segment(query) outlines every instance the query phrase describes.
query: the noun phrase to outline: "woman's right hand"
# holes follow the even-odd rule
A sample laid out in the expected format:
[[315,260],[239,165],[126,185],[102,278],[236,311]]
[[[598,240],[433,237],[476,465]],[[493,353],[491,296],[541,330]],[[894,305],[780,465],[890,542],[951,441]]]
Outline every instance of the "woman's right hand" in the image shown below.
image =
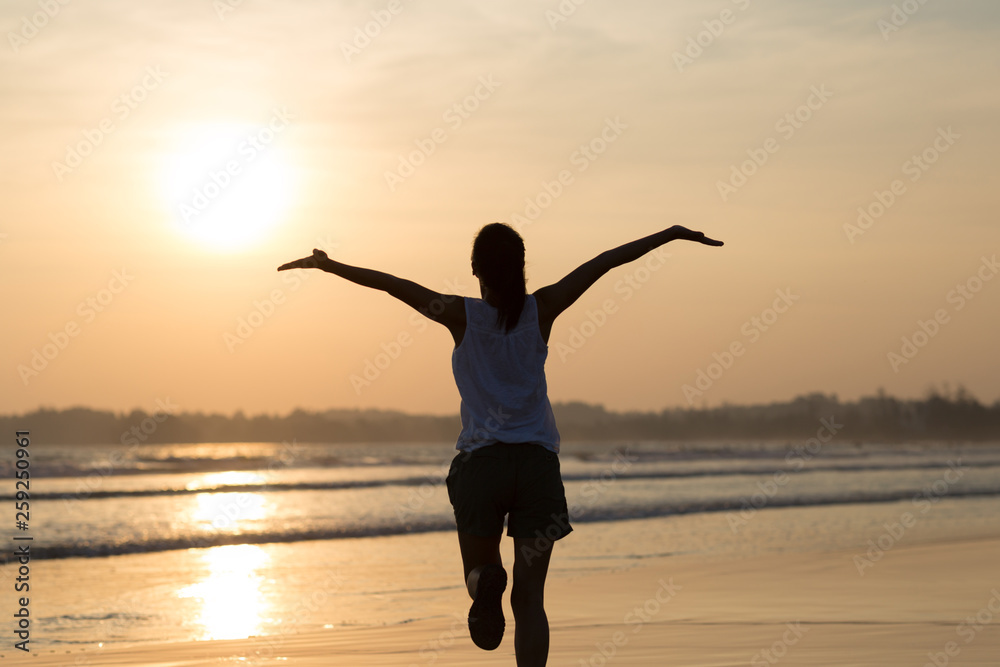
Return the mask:
[[278,267],[278,271],[303,268],[322,268],[325,263],[329,261],[328,255],[322,250],[318,249],[314,249],[311,256],[292,261],[284,264]]

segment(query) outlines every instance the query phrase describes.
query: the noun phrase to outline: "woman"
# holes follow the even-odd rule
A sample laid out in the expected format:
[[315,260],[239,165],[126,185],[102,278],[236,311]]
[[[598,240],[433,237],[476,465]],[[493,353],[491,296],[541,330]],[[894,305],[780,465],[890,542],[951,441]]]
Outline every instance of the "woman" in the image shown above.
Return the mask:
[[717,247],[724,244],[678,225],[605,252],[588,261],[557,282],[526,295],[523,240],[513,228],[496,222],[481,229],[473,243],[472,272],[479,280],[482,299],[440,294],[413,282],[377,271],[345,265],[314,249],[312,256],[281,265],[278,270],[316,267],[356,283],[387,292],[448,329],[455,342],[451,363],[461,397],[462,430],[446,483],[454,509],[467,589],[473,601],[469,614],[470,635],[477,645],[490,651],[500,645],[505,625],[501,601],[508,580],[498,551],[505,517],[515,547],[511,604],[515,620],[515,650],[518,667],[545,666],[550,634],[542,600],[552,544],[572,530],[558,464],[559,438],[548,397],[544,373],[547,344],[554,320],[610,269],[632,261],[672,240],[689,240]]

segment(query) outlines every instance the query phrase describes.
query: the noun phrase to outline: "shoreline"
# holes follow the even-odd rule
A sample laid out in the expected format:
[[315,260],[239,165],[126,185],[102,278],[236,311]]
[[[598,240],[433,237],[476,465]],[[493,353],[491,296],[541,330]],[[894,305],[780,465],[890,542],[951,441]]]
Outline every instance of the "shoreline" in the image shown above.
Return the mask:
[[[619,559],[608,569],[564,573],[549,582],[547,603],[551,626],[550,664],[557,665],[696,665],[762,664],[811,665],[849,664],[856,665],[910,664],[920,667],[936,655],[968,665],[988,665],[1000,651],[1000,582],[995,573],[1000,557],[1000,537],[959,542],[899,545],[880,566],[860,574],[852,561],[858,550],[766,554],[742,558],[689,555],[651,557],[643,560]],[[331,660],[359,667],[382,665],[513,665],[513,623],[499,650],[485,653],[472,645],[462,616],[468,607],[457,587],[429,599],[424,617],[381,627],[341,627],[234,640],[186,641],[80,650],[51,647],[24,657],[33,665],[147,665],[151,667],[197,667],[230,662],[240,664],[327,665]],[[3,660],[17,659],[19,652],[4,648]]]
[[[546,604],[552,630],[552,665],[650,664],[719,665],[774,664],[758,653],[776,644],[789,655],[781,664],[923,664],[938,639],[943,652],[957,640],[961,621],[991,603],[1000,553],[1000,499],[944,498],[920,511],[910,502],[763,509],[735,528],[724,512],[582,524],[556,546],[547,586]],[[214,663],[328,665],[331,654],[351,657],[337,662],[354,665],[512,665],[513,620],[500,650],[486,654],[472,646],[465,623],[469,602],[461,581],[461,561],[453,531],[376,537],[233,546],[81,559],[40,560],[32,565],[32,654],[13,650],[11,641],[0,648],[3,661],[37,665],[171,665],[178,667]],[[961,649],[962,664],[993,664],[969,662],[985,646],[1000,653],[1000,614]],[[862,663],[845,650],[855,644],[855,635],[872,637],[861,654],[883,657]],[[506,537],[500,547],[505,567],[512,565],[512,542]],[[923,660],[910,646],[926,647]]]

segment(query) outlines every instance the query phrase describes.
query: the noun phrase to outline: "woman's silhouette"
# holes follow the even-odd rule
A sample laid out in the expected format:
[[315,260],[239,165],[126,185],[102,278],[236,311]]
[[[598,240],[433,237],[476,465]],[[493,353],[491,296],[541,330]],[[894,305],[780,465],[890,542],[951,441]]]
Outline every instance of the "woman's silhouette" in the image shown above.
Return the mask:
[[500,600],[508,582],[499,551],[505,517],[515,547],[511,604],[515,620],[515,650],[518,667],[545,666],[550,634],[543,604],[544,586],[553,543],[571,531],[558,460],[559,436],[548,400],[543,366],[553,321],[609,270],[632,261],[670,241],[687,240],[717,247],[724,244],[678,225],[604,252],[579,267],[557,282],[526,295],[523,240],[513,228],[497,222],[482,228],[473,243],[472,272],[479,280],[482,299],[441,294],[394,275],[337,262],[318,249],[311,256],[282,265],[279,269],[318,268],[367,287],[385,291],[449,330],[455,342],[451,363],[461,398],[462,429],[447,480],[448,491],[455,515],[467,589],[473,601],[469,614],[470,635],[477,645],[490,651],[500,645],[505,623]]

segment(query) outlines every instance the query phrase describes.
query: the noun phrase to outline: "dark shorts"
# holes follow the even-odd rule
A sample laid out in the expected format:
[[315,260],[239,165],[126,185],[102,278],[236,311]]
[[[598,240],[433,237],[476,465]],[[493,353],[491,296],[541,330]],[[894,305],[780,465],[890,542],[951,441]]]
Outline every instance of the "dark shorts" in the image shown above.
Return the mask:
[[502,534],[504,518],[507,514],[508,536],[516,538],[537,538],[543,536],[552,541],[558,540],[571,532],[565,493],[557,454],[537,444],[513,444],[499,443],[468,452],[461,452],[454,458],[446,481],[450,500],[454,509],[458,531],[476,536],[490,537]]

